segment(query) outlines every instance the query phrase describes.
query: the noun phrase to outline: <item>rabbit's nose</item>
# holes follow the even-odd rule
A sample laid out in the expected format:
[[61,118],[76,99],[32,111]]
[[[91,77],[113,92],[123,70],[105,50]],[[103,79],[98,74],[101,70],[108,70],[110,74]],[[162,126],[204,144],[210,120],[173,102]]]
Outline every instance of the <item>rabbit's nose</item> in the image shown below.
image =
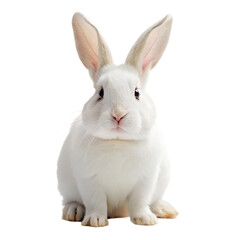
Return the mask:
[[118,106],[120,107],[115,108],[112,112],[112,115],[113,119],[117,121],[118,123],[119,125],[119,123],[127,114],[127,110],[122,107]]

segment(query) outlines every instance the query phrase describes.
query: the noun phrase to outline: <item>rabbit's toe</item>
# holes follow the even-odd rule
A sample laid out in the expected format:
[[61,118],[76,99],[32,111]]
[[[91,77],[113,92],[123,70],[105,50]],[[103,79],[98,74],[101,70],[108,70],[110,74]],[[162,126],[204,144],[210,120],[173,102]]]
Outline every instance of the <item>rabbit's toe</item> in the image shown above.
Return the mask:
[[153,225],[157,224],[157,219],[155,215],[151,213],[145,213],[135,216],[131,217],[131,221],[135,224],[140,225]]
[[108,224],[108,220],[104,217],[100,216],[93,215],[89,216],[85,216],[84,220],[82,221],[82,225],[85,226],[100,227],[107,226]]
[[178,212],[168,203],[162,200],[161,200],[152,204],[151,207],[152,212],[159,218],[176,218],[178,214]]
[[83,219],[85,208],[84,210],[84,206],[76,202],[71,202],[66,204],[63,209],[63,213],[62,217],[64,220],[73,221],[81,221]]

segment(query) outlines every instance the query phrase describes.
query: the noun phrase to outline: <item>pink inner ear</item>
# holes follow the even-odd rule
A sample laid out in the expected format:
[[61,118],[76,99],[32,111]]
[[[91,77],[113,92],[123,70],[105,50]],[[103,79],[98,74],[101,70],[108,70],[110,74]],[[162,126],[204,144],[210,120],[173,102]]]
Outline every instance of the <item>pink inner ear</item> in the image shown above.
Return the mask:
[[97,69],[97,62],[95,61],[96,62],[92,62],[92,66],[93,66],[96,73]]
[[150,63],[151,62],[150,59],[145,59],[145,61],[144,61],[142,66],[142,70],[144,73],[146,69]]
[[157,53],[155,48],[157,44],[159,30],[158,29],[154,29],[150,34],[145,45],[144,50],[144,55],[142,65],[142,71],[144,72],[149,65],[150,64],[151,64],[154,59],[154,58]]

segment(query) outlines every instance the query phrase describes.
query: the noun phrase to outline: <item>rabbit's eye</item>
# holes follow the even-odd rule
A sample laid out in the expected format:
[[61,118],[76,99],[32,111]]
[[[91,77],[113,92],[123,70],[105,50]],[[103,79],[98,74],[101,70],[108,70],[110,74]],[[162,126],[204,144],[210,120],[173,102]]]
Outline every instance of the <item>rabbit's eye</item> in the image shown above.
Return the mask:
[[104,92],[103,88],[102,88],[99,93],[99,100],[103,98],[104,94]]
[[135,97],[138,101],[140,97],[140,93],[138,88],[136,88],[135,91]]

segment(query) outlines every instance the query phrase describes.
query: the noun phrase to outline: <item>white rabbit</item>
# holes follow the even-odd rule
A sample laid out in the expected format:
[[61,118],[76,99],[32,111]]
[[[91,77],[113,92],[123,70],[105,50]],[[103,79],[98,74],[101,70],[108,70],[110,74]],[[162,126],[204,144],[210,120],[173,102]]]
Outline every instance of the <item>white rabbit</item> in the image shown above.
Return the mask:
[[82,221],[82,225],[99,227],[108,225],[108,218],[130,216],[132,223],[143,225],[152,225],[157,223],[157,217],[173,218],[178,215],[177,211],[169,204],[161,199],[169,181],[169,163],[161,140],[155,125],[156,114],[154,105],[150,98],[144,90],[147,74],[156,64],[165,50],[169,38],[172,21],[171,16],[167,16],[143,33],[133,47],[127,57],[125,64],[118,66],[113,65],[111,55],[106,44],[95,27],[79,12],[73,15],[73,27],[77,51],[82,62],[89,72],[94,83],[95,93],[85,105],[81,115],[76,119],[64,144],[58,162],[58,186],[63,199],[63,219],[71,221]]

